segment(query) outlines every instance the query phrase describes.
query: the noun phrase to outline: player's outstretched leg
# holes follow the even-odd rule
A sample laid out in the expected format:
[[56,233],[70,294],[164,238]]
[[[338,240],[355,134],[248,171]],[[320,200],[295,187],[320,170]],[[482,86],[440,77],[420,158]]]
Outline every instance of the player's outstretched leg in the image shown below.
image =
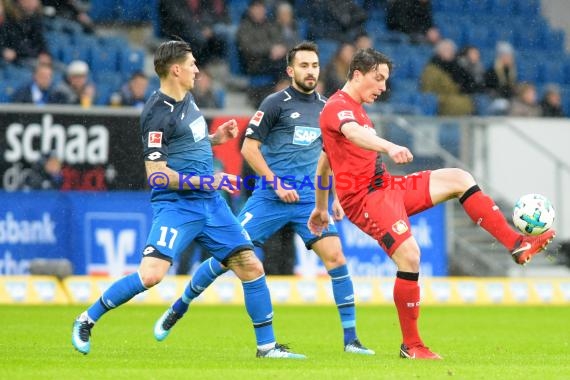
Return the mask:
[[331,278],[333,294],[340,317],[344,335],[344,351],[348,353],[371,355],[375,355],[374,351],[369,349],[362,345],[356,334],[356,316],[354,300],[354,293],[352,280],[347,268],[346,264],[328,271]]
[[486,230],[510,251],[513,258],[516,263],[522,265],[526,264],[531,260],[533,256],[543,251],[555,236],[555,230],[550,230],[540,235],[534,236],[530,236],[522,235],[512,229],[502,213],[491,198],[482,192],[478,185],[474,185],[466,191],[459,200],[466,212],[472,220]]
[[167,310],[163,314],[156,322],[154,326],[154,335],[157,341],[163,341],[168,335],[175,324],[187,311],[192,300],[199,296],[207,287],[215,281],[215,279],[227,271],[227,268],[223,267],[221,263],[212,257],[202,262],[196,271],[191,280],[185,289],[183,295]]
[[142,280],[138,272],[126,276],[112,284],[94,304],[86,311],[81,314],[73,323],[72,336],[72,344],[78,352],[88,354],[90,350],[90,340],[91,330],[96,322],[108,311],[121,305],[140,293],[147,289],[144,285]]
[[356,313],[355,308],[353,283],[347,267],[345,258],[342,252],[341,244],[339,238],[335,236],[328,236],[313,243],[311,247],[322,260],[326,268],[333,268],[328,270],[331,281],[333,294],[340,318],[343,330],[344,342],[344,351],[348,353],[368,355],[374,355],[375,352],[363,346],[357,336],[356,329]]

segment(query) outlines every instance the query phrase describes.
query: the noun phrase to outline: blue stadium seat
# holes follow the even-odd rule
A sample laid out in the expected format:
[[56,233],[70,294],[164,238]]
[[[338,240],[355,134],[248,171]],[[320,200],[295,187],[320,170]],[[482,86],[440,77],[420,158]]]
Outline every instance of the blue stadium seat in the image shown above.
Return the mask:
[[531,27],[530,25],[518,25],[514,27],[514,31],[513,35],[514,39],[514,46],[519,50],[535,50],[540,49],[543,43],[538,34],[538,28]]
[[142,71],[144,70],[145,56],[145,52],[141,49],[123,48],[119,54],[119,68],[121,73],[125,76],[129,76],[135,72]]
[[514,44],[514,33],[513,28],[511,25],[507,25],[503,23],[502,24],[498,24],[494,26],[493,31],[496,41],[506,41],[512,44]]
[[133,0],[119,0],[119,10],[118,19],[127,22],[145,22],[151,20],[151,10],[152,2],[147,1]]
[[451,13],[456,14],[463,13],[464,11],[464,1],[462,0],[440,0],[438,6],[437,4],[437,9],[439,12],[446,13]]
[[491,30],[485,25],[479,25],[473,24],[468,26],[465,31],[465,43],[473,45],[480,49],[485,48],[489,48],[494,47],[495,43],[496,43],[495,36]]
[[98,71],[93,74],[94,79],[97,84],[104,83],[111,87],[115,90],[119,90],[124,83],[129,79],[127,78],[123,78],[119,72],[113,71]]
[[456,23],[448,23],[450,24],[437,25],[441,33],[444,38],[448,38],[453,40],[457,46],[462,46],[464,43],[464,28],[462,24]]
[[541,14],[540,9],[540,0],[514,0],[514,13],[520,16],[523,16],[527,18],[534,17]]
[[90,6],[89,15],[95,23],[112,21],[116,19],[118,15],[119,5],[119,0],[90,0]]
[[29,81],[27,80],[23,80],[19,78],[17,79],[7,79],[0,81],[0,103],[7,103],[11,102],[11,98],[16,90]]
[[63,63],[68,64],[74,60],[81,60],[89,64],[90,64],[91,60],[91,46],[75,45],[66,45],[61,48],[60,55],[60,59]]
[[469,0],[464,4],[466,13],[473,15],[478,15],[476,16],[483,17],[488,13],[489,9],[489,4],[491,0]]
[[45,34],[48,51],[54,59],[58,61],[62,61],[62,51],[63,47],[69,46],[71,42],[71,37],[67,34],[62,32],[56,31],[49,31]]
[[554,52],[558,52],[562,53],[564,50],[565,38],[565,34],[563,30],[553,29],[548,33],[544,36],[543,43],[544,48],[549,51]]
[[513,6],[514,4],[512,0],[491,0],[489,7],[490,12],[493,14],[504,17],[505,19],[514,14],[514,8]]
[[557,60],[544,61],[542,67],[542,78],[543,82],[548,83],[556,83],[560,84],[564,83],[565,79],[565,65],[563,61]]
[[441,125],[439,129],[439,134],[438,139],[439,144],[446,150],[457,158],[459,158],[460,153],[461,141],[461,132],[460,127],[457,123],[449,122]]
[[247,9],[249,0],[231,0],[233,1],[228,1],[229,12],[232,22],[232,23],[237,24],[240,22],[242,16]]
[[319,59],[321,67],[325,67],[328,63],[333,57],[337,50],[339,46],[339,42],[335,40],[330,39],[320,39],[316,41],[319,51]]
[[160,32],[160,26],[159,5],[159,0],[149,0],[149,13],[150,19],[153,29],[153,33],[155,37],[160,37],[161,33]]
[[120,51],[112,46],[105,46],[97,45],[93,47],[92,51],[91,68],[94,73],[117,72],[119,68],[118,64],[119,56]]
[[489,95],[485,94],[473,94],[472,97],[475,107],[475,114],[481,116],[488,116],[489,114],[490,109],[489,108],[492,102],[492,98]]
[[101,106],[109,104],[112,93],[118,90],[110,84],[102,82],[96,84],[96,92],[95,96],[94,105],[99,105]]
[[149,84],[147,90],[147,96],[150,96],[152,93],[160,88],[160,81],[157,75],[153,75],[149,77]]
[[370,17],[366,23],[366,31],[369,36],[373,36],[386,32],[386,24],[385,20],[376,19],[372,19]]
[[243,75],[244,73],[241,63],[236,41],[233,38],[228,44],[228,57],[230,73],[234,75]]
[[522,82],[529,82],[534,84],[540,82],[541,82],[541,68],[537,61],[519,60],[518,59],[517,64],[518,80]]

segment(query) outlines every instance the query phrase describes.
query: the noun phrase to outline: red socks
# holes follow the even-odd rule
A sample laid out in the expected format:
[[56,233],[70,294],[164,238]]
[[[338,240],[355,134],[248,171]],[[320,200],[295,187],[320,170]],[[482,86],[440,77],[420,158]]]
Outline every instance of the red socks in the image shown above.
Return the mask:
[[398,314],[404,344],[409,347],[424,345],[420,337],[417,325],[417,321],[419,317],[420,295],[420,289],[418,285],[418,281],[419,273],[398,272],[394,287],[393,295]]
[[459,200],[466,212],[473,221],[488,232],[510,251],[514,248],[516,243],[520,239],[520,235],[511,228],[504,216],[491,198],[482,192],[478,186],[476,185],[467,190]]

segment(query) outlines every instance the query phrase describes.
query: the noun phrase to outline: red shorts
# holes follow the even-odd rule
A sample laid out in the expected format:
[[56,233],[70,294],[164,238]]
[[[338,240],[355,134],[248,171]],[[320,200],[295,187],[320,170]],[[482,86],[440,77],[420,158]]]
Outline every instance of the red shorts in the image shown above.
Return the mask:
[[382,187],[366,195],[363,200],[363,205],[358,214],[351,221],[370,236],[377,240],[383,249],[391,256],[398,246],[411,236],[411,230],[408,216],[416,214],[433,206],[429,190],[429,186],[431,171],[422,171],[402,177],[387,177]]

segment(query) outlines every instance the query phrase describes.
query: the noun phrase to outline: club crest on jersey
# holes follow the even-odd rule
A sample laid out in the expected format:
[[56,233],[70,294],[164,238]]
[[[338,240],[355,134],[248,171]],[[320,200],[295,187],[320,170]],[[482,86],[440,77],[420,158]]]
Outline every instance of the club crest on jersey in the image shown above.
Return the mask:
[[265,112],[258,110],[251,119],[249,123],[256,126],[259,126],[263,118]]
[[303,126],[295,126],[293,138],[293,144],[297,145],[308,146],[321,136],[321,132],[320,128],[316,128]]
[[353,112],[349,110],[343,110],[337,114],[338,118],[340,121],[345,120],[351,120],[355,119]]
[[148,147],[151,148],[161,148],[162,146],[162,132],[158,132],[154,131],[156,132],[151,132],[149,133],[148,142]]
[[392,229],[396,234],[401,235],[408,231],[408,227],[405,221],[401,220],[398,220],[397,222],[392,225]]

